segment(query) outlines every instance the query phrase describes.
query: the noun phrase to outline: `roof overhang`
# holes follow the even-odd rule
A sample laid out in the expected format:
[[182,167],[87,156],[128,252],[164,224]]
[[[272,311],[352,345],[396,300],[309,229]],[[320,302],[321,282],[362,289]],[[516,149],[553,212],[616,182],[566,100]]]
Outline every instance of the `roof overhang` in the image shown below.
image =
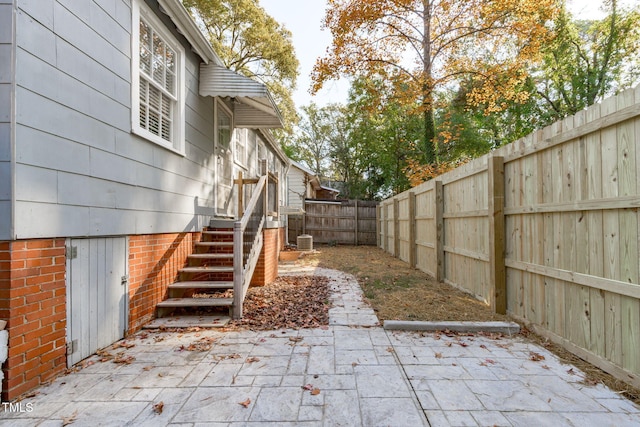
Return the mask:
[[238,128],[283,128],[281,115],[274,101],[265,85],[226,68],[212,63],[207,64],[201,63],[200,68],[199,94],[203,96],[220,97],[226,97],[234,99],[234,125]]
[[191,46],[193,51],[206,63],[212,62],[221,64],[221,62],[212,48],[209,42],[204,36],[197,26],[190,14],[179,0],[158,0],[161,11],[169,16],[178,30],[188,41]]

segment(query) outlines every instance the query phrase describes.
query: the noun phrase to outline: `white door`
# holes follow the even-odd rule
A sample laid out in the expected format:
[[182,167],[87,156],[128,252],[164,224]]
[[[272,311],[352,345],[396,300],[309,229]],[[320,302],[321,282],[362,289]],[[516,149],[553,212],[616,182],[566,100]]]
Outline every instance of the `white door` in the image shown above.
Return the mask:
[[69,239],[67,243],[67,365],[71,366],[95,353],[99,349],[106,347],[124,337],[126,327],[128,306],[127,291],[128,249],[126,237],[110,238]]
[[216,115],[216,139],[215,143],[216,151],[216,209],[218,214],[222,216],[233,216],[233,202],[232,198],[233,180],[233,160],[231,140],[232,138],[232,117],[221,104],[217,104]]

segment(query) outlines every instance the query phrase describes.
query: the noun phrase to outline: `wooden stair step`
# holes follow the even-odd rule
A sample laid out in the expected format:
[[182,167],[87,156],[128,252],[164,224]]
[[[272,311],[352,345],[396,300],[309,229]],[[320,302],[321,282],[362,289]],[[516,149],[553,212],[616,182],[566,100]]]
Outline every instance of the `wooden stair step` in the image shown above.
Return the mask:
[[203,307],[228,307],[233,305],[233,298],[170,298],[156,304],[158,308],[174,308]]
[[233,282],[227,281],[185,281],[183,282],[176,282],[168,286],[168,288],[173,289],[192,289],[196,288],[203,289],[233,289]]
[[230,253],[220,253],[216,254],[212,253],[203,253],[199,254],[194,254],[188,255],[188,258],[201,259],[232,259],[234,254]]
[[208,231],[204,231],[203,230],[202,235],[219,236],[233,236],[234,232],[232,230],[228,231],[224,230],[210,230]]
[[234,267],[230,266],[194,266],[192,267],[186,267],[179,270],[179,272],[184,273],[234,273]]
[[233,246],[233,241],[228,241],[230,242],[198,242],[194,245],[198,246],[215,247]]

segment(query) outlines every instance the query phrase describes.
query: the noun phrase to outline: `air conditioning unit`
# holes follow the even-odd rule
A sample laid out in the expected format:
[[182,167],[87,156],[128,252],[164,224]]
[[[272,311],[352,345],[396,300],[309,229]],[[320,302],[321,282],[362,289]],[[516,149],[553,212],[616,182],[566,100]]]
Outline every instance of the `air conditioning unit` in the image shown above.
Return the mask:
[[299,251],[312,251],[313,249],[313,237],[310,235],[301,235],[297,237],[297,247]]

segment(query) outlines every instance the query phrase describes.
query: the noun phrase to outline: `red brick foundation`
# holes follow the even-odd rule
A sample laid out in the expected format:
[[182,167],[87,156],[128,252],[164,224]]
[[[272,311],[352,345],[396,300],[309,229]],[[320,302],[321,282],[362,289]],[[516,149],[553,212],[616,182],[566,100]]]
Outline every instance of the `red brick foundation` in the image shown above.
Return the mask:
[[7,401],[13,399],[62,373],[66,368],[66,326],[65,239],[44,239],[26,241],[0,242],[0,318],[8,321],[9,342],[8,357],[3,370],[4,374],[2,400]]
[[274,281],[278,274],[278,256],[281,248],[284,244],[284,240],[282,236],[284,229],[282,228],[264,229],[263,232],[264,241],[262,250],[259,257],[251,282],[251,286],[264,286]]
[[134,333],[155,317],[155,310],[157,303],[165,299],[168,285],[174,283],[178,276],[178,270],[184,267],[188,256],[192,253],[195,242],[200,241],[201,233],[179,233],[129,236],[129,318],[128,333]]
[[[3,367],[2,401],[10,401],[61,374],[66,368],[66,279],[65,239],[42,239],[25,241],[0,242],[0,319],[8,320],[9,345],[8,358]],[[156,305],[166,297],[167,287],[177,279],[178,271],[186,264],[187,256],[193,252],[194,244],[201,239],[201,232],[129,236],[129,315],[128,334],[136,332],[146,323],[154,318]],[[264,244],[251,285],[264,285],[273,281],[278,275],[278,254],[284,244],[283,229],[264,229]]]

